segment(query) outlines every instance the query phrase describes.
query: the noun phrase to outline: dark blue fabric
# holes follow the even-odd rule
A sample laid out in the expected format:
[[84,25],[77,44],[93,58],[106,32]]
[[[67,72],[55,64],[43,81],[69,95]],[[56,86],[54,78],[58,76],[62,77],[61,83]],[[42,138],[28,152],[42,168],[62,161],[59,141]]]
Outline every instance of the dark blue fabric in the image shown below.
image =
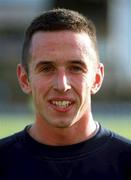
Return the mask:
[[38,180],[95,180],[131,180],[131,141],[124,138],[116,134],[105,129],[100,127],[98,133],[92,138],[86,141],[77,144],[65,146],[50,146],[41,144],[32,139],[27,132],[27,127],[24,130],[4,139],[0,140],[0,180]]

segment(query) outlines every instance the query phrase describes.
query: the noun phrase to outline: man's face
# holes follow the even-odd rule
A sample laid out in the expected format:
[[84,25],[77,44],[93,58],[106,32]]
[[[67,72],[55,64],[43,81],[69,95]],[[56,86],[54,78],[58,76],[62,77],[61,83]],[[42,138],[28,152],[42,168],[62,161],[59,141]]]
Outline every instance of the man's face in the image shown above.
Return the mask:
[[50,126],[61,128],[70,127],[75,123],[87,119],[90,113],[91,109],[91,94],[96,92],[98,88],[95,87],[100,86],[102,77],[101,76],[101,71],[97,63],[97,59],[96,54],[90,39],[86,33],[77,33],[69,31],[59,31],[57,32],[39,32],[35,33],[32,39],[30,50],[30,54],[31,58],[29,65],[29,79],[28,90],[30,89],[35,107],[36,111],[36,118],[42,121]]

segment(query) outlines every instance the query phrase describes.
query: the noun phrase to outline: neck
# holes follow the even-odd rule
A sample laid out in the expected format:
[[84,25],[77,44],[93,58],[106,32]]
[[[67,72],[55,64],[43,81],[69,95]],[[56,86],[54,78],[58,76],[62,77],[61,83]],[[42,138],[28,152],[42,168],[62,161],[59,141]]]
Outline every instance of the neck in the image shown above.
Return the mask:
[[43,124],[36,122],[35,122],[29,130],[29,133],[31,137],[40,143],[50,145],[56,146],[60,146],[74,144],[81,142],[90,138],[94,135],[95,135],[96,129],[97,129],[96,124],[92,117],[92,115],[91,114],[88,120],[86,120],[82,119],[71,126],[67,128],[59,128],[53,127],[50,125],[48,125],[43,122]]

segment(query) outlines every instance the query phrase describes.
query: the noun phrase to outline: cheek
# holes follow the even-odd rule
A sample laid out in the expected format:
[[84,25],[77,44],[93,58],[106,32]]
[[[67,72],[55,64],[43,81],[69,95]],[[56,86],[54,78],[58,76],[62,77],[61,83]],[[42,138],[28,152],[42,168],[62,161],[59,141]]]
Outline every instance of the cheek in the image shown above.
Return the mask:
[[82,76],[77,78],[76,81],[78,88],[82,89],[83,91],[89,89],[89,88],[91,84],[91,80],[90,76],[86,75],[84,75]]
[[80,77],[76,78],[74,81],[73,79],[73,84],[75,85],[73,85],[75,90],[77,94],[81,100],[85,98],[90,92],[90,88],[89,81],[87,78],[88,77]]
[[48,88],[50,83],[49,80],[38,76],[39,77],[35,77],[31,79],[32,90],[33,89],[37,90],[35,91],[40,91],[40,92]]
[[49,84],[48,81],[38,78],[34,78],[33,80],[32,78],[31,85],[32,93],[32,97],[34,101],[38,101],[38,98],[40,100],[41,99],[42,100],[44,95],[44,98],[49,88]]

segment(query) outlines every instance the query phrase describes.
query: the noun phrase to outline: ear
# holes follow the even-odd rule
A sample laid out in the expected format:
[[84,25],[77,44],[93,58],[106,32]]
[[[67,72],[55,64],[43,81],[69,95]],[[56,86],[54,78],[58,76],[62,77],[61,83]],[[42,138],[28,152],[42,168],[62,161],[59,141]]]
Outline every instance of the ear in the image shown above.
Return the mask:
[[28,76],[26,70],[25,72],[25,68],[20,64],[18,64],[17,69],[17,75],[20,86],[24,93],[25,91],[26,94],[30,94],[31,92],[31,88]]
[[99,63],[97,68],[95,76],[95,80],[92,87],[91,92],[91,94],[94,94],[98,92],[102,84],[104,77],[104,65],[101,63]]

